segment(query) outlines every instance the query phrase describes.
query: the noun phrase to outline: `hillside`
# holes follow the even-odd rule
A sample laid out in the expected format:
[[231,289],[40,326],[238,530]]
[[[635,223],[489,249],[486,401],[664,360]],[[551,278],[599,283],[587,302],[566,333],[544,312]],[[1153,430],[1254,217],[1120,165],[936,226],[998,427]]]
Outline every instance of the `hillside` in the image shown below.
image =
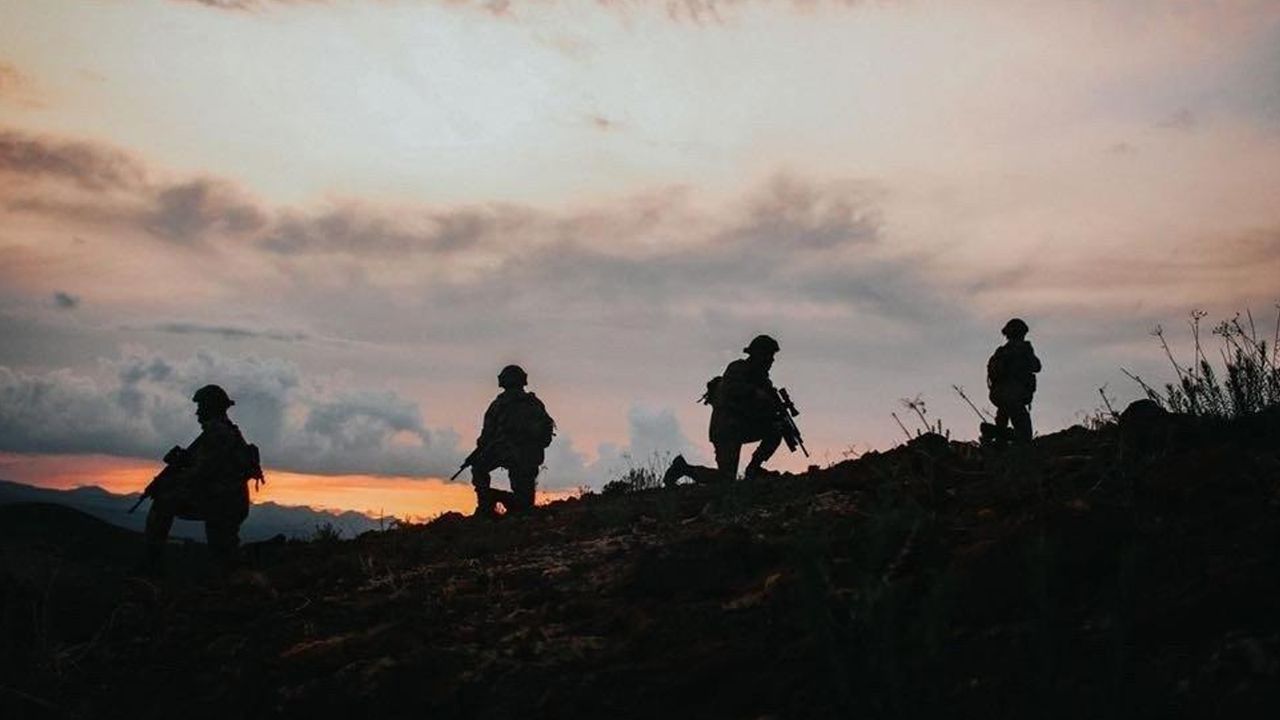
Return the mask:
[[[55,504],[70,507],[118,527],[138,532],[143,531],[149,500],[133,513],[128,512],[138,499],[138,493],[116,494],[99,487],[89,486],[63,490],[37,487],[0,480],[0,507],[13,504]],[[335,512],[303,507],[282,505],[272,502],[258,502],[241,529],[241,538],[247,542],[262,541],[278,535],[295,538],[308,538],[315,534],[317,527],[329,526],[349,537],[365,531],[379,528],[384,523],[367,515],[352,511]],[[203,523],[176,520],[170,537],[205,541]]]
[[[456,516],[345,541],[291,543],[257,555],[256,568],[225,584],[123,583],[92,637],[60,640],[55,618],[25,656],[6,656],[0,708],[28,717],[304,717],[355,716],[491,718],[812,717],[1271,717],[1280,707],[1280,426],[1274,416],[1244,425],[1202,426],[1173,419],[1136,419],[1123,427],[1075,428],[1037,439],[1034,448],[992,453],[934,435],[817,471],[716,487],[682,487],[557,502],[529,517],[487,522]],[[7,579],[6,613],[42,602],[37,590]]]

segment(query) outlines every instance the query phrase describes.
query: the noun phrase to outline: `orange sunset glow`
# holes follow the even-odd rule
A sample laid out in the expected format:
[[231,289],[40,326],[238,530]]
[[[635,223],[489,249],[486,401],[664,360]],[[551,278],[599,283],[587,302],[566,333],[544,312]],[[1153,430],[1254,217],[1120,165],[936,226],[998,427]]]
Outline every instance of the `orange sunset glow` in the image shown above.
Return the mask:
[[[252,502],[267,502],[325,510],[354,510],[376,518],[385,516],[418,523],[446,512],[469,512],[475,507],[475,496],[469,483],[458,481],[450,483],[438,478],[414,478],[361,475],[339,476],[308,475],[265,468],[267,482],[252,492]],[[116,494],[139,493],[159,469],[158,463],[110,456],[75,457],[0,453],[0,477],[52,489],[69,489],[95,485]],[[540,492],[539,503],[547,502],[572,495],[574,490]]]
[[520,364],[557,425],[537,487],[547,498],[602,486],[633,468],[711,460],[703,388],[761,332],[779,339],[773,382],[790,390],[812,459],[782,449],[768,467],[795,471],[903,440],[891,415],[915,397],[957,438],[974,438],[978,420],[953,387],[983,402],[984,364],[1008,317],[1025,317],[1044,368],[1034,407],[1037,429],[1066,428],[1094,410],[1100,385],[1121,405],[1143,393],[1120,369],[1161,381],[1169,371],[1148,333],[1164,325],[1174,353],[1189,353],[1188,312],[1202,308],[1213,321],[1271,308],[1280,290],[1280,3],[1272,2],[746,2],[377,2],[0,0],[0,453],[0,479],[56,488],[84,484],[135,492],[157,468],[163,449],[195,438],[194,389],[216,382],[236,401],[230,415],[272,470],[260,501],[418,517],[474,507],[467,479],[443,483],[469,453],[503,365]]

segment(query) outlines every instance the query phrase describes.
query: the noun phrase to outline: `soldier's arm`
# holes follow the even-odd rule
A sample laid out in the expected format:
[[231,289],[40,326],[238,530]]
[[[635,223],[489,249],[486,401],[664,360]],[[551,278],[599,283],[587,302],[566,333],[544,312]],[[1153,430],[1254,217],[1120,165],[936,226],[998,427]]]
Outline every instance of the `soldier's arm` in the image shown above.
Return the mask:
[[479,448],[483,447],[492,440],[498,428],[499,414],[498,402],[494,400],[487,409],[484,415],[481,432],[476,441],[476,447]]
[[185,477],[196,482],[212,482],[219,481],[227,476],[230,469],[235,467],[236,455],[239,449],[235,433],[228,427],[216,424],[208,427],[191,447],[187,453],[190,463],[183,471]]
[[755,387],[755,394],[758,400],[771,406],[777,403],[778,398],[775,386],[769,376],[767,374]]

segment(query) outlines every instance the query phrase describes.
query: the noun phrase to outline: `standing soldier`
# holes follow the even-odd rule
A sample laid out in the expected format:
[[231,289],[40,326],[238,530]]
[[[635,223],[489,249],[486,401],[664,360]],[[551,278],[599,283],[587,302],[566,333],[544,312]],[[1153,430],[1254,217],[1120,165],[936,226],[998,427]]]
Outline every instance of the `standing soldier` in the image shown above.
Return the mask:
[[250,503],[247,483],[250,479],[263,480],[257,447],[246,442],[239,429],[228,417],[227,410],[235,404],[220,386],[206,385],[195,392],[192,400],[197,404],[196,417],[203,431],[186,449],[175,446],[165,456],[166,467],[148,486],[139,502],[150,496],[153,500],[146,519],[145,534],[148,552],[148,570],[154,573],[163,573],[163,553],[175,518],[204,521],[208,547],[224,572],[236,563],[239,544],[238,528],[247,516]]
[[993,433],[998,439],[1009,438],[1008,426],[1012,423],[1012,439],[1020,443],[1029,443],[1032,439],[1032,427],[1029,409],[1036,387],[1036,374],[1043,368],[1031,345],[1025,338],[1029,331],[1027,324],[1021,319],[1015,318],[1007,322],[1001,332],[1008,339],[1005,344],[997,348],[987,363],[987,379],[990,399],[997,409]]
[[704,402],[712,406],[708,437],[714,448],[717,467],[711,468],[689,464],[680,454],[676,456],[664,475],[664,486],[673,486],[682,477],[689,477],[697,483],[729,482],[736,478],[742,447],[747,442],[760,442],[744,471],[744,478],[752,478],[760,473],[763,465],[778,448],[783,438],[779,420],[779,399],[769,375],[776,354],[780,348],[776,340],[766,334],[753,339],[743,351],[748,357],[731,361],[721,377],[713,378],[708,384]]
[[[534,507],[537,474],[545,458],[545,451],[554,436],[554,422],[536,395],[524,389],[528,382],[527,373],[518,365],[507,365],[498,374],[498,384],[503,390],[491,403],[484,415],[482,431],[476,442],[476,448],[463,463],[463,468],[470,466],[472,470],[472,483],[477,495],[477,516],[490,517],[496,515],[496,506],[499,502],[510,512],[526,512]],[[490,472],[498,468],[506,469],[510,479],[510,492],[490,488]]]

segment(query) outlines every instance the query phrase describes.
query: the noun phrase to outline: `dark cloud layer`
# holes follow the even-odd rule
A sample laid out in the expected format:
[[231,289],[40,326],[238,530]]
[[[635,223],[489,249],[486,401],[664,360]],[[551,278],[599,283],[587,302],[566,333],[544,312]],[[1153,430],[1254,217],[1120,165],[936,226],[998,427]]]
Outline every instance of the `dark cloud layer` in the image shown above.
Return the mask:
[[486,240],[493,241],[503,232],[518,231],[525,222],[520,210],[498,206],[433,213],[410,213],[408,217],[387,214],[353,205],[349,205],[314,214],[285,213],[258,239],[257,244],[266,251],[281,255],[331,254],[363,256],[404,256],[422,253],[447,254],[468,249]]
[[250,440],[259,444],[271,467],[320,474],[359,473],[446,477],[463,455],[454,432],[427,428],[416,404],[389,392],[343,389],[304,379],[292,363],[253,357],[234,358],[213,353],[201,353],[177,362],[157,355],[132,356],[103,365],[110,378],[103,383],[65,369],[31,375],[0,366],[0,450],[30,453],[96,453],[156,459],[172,444],[185,443],[198,431],[190,398],[194,389],[211,382],[223,385],[237,402],[232,414]]
[[47,178],[70,182],[84,189],[97,190],[138,187],[144,180],[145,174],[142,165],[134,158],[122,152],[93,143],[59,140],[37,137],[10,130],[0,130],[0,173],[10,173],[33,178]]
[[[466,452],[455,431],[427,428],[417,403],[389,391],[336,388],[323,379],[305,379],[293,363],[250,356],[234,357],[202,352],[178,362],[155,354],[134,355],[102,364],[108,379],[101,382],[65,369],[30,375],[0,365],[0,451],[27,453],[99,454],[155,459],[173,444],[184,444],[199,431],[190,397],[196,388],[211,382],[224,386],[236,402],[230,413],[250,441],[259,444],[268,467],[302,473],[448,477]],[[548,451],[548,471],[541,484],[552,489],[598,483],[628,467],[677,451],[698,457],[670,411],[633,408],[630,414],[630,445],[602,447],[599,461],[588,464],[574,448],[571,436],[562,430]]]
[[267,222],[264,212],[251,201],[242,197],[230,184],[204,179],[167,186],[154,191],[150,210],[143,222],[156,235],[179,242],[190,243],[198,242],[212,231],[233,236],[263,228]]
[[227,340],[264,339],[285,342],[299,342],[311,339],[308,333],[273,330],[258,330],[233,326],[213,325],[185,322],[171,322],[158,324],[144,328],[150,331],[178,335],[211,335]]

